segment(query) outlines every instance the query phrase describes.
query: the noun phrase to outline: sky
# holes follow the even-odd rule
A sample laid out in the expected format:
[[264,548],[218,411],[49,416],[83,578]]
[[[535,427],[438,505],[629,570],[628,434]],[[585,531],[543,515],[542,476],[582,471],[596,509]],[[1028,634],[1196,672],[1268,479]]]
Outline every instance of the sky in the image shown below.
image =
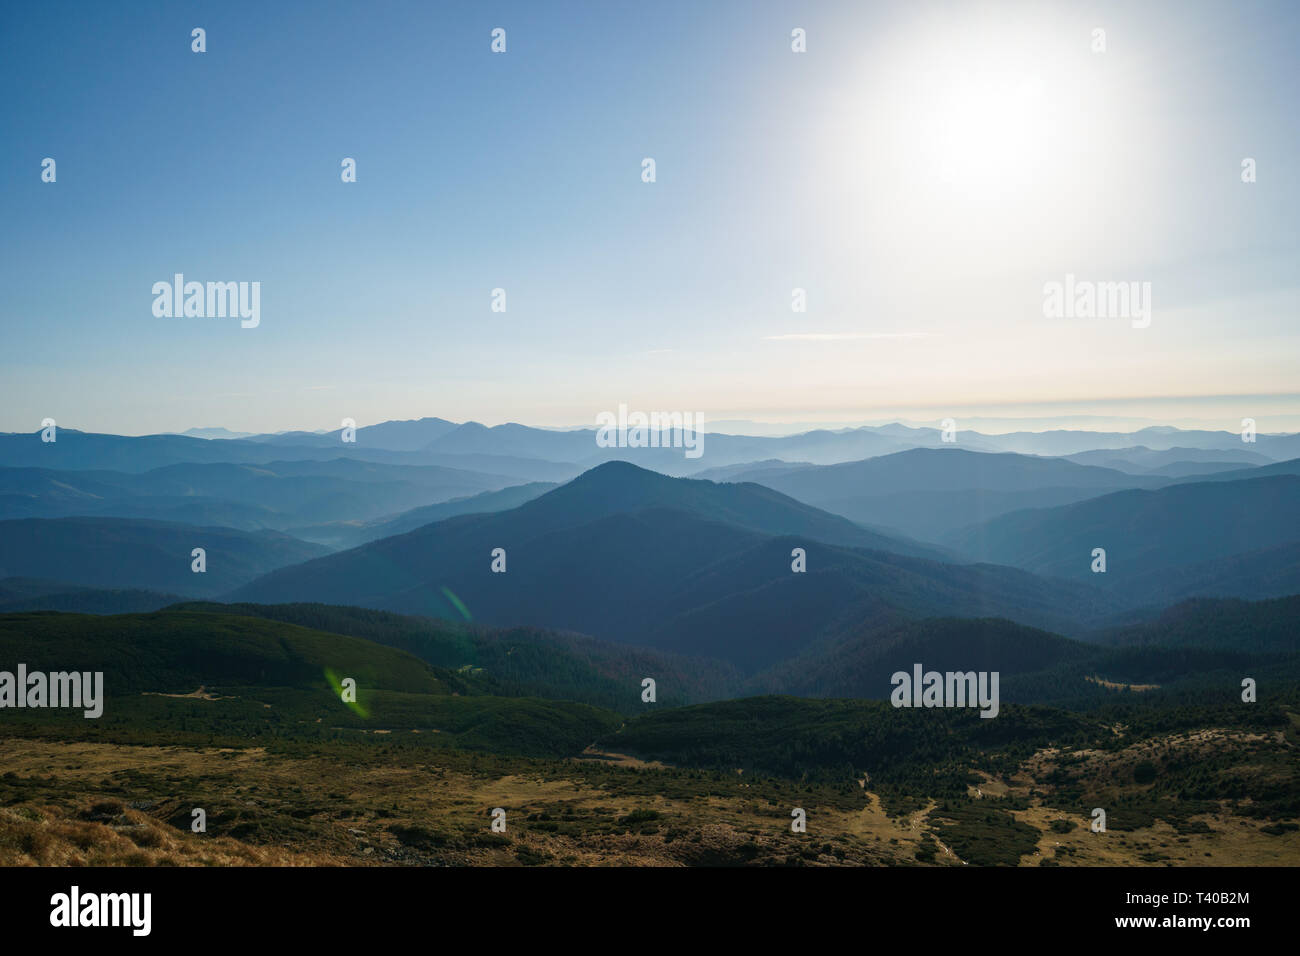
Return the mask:
[[[696,412],[707,420],[819,423],[946,419],[1177,423],[1234,430],[1249,416],[1265,431],[1300,430],[1300,180],[1297,176],[1300,5],[1289,3],[1135,3],[535,2],[521,3],[41,3],[0,7],[0,431],[35,431],[48,416],[61,426],[133,435],[203,426],[270,432],[423,417],[573,427],[618,408]],[[260,320],[155,316],[153,286],[179,272],[189,281],[260,282]],[[1046,316],[1044,287],[1067,278],[1149,290],[1149,325],[1131,317]],[[356,182],[341,182],[343,158],[356,159]],[[206,53],[191,51],[193,28],[206,30]],[[506,30],[506,52],[491,51],[493,28]],[[492,312],[493,289],[506,290],[506,312]],[[42,182],[44,158],[56,160],[56,181]],[[642,181],[643,159],[655,159],[655,182]],[[1255,160],[1255,182],[1241,181],[1245,158]],[[794,29],[806,35],[806,53],[791,50]]]

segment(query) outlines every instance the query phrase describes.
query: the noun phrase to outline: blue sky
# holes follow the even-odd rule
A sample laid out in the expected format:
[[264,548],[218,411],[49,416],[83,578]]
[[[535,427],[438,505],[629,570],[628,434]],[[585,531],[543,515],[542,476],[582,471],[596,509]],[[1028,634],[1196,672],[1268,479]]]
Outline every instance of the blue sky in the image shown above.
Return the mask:
[[[0,429],[33,431],[47,415],[64,426],[133,434],[215,424],[251,432],[423,416],[571,426],[617,406],[695,411],[710,419],[847,421],[1007,414],[1140,416],[1230,427],[1250,415],[1266,430],[1299,429],[1300,318],[1296,96],[1300,11],[1294,4],[763,3],[162,3],[6,5],[0,17],[1,218]],[[1151,282],[1153,323],[1143,330],[1112,319],[1053,321],[1042,316],[1043,284],[1070,273],[1086,279]],[[261,281],[262,323],[153,316],[151,286],[179,271],[194,281]],[[357,159],[358,182],[340,183],[341,158]],[[1258,182],[1240,182],[1241,158],[1257,159]],[[507,29],[507,53],[489,52],[492,28]],[[791,28],[807,30],[808,53],[791,53]],[[207,29],[207,53],[190,52],[190,30]],[[57,160],[57,183],[40,182],[41,159]],[[508,312],[489,311],[495,287],[507,289]],[[640,181],[642,157],[656,159],[657,182]],[[808,312],[791,312],[794,287],[807,289]],[[1089,49],[1094,27],[1106,29],[1106,52]]]

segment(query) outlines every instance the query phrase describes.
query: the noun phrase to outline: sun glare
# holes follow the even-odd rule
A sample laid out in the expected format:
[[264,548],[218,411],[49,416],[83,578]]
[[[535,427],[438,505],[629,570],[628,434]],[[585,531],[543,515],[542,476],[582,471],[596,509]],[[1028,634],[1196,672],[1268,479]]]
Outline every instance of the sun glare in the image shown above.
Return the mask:
[[1063,70],[1052,53],[1058,35],[1033,28],[993,32],[956,24],[941,32],[927,30],[921,38],[901,37],[894,54],[873,73],[864,99],[880,117],[879,130],[909,175],[966,200],[1003,199],[1041,177],[1052,178],[1077,171],[1053,169],[1069,155],[1058,148],[1064,124],[1081,118],[1070,114],[1087,107],[1078,87],[1078,69]]
[[1122,164],[1131,160],[1133,105],[1116,87],[1120,70],[1091,53],[1090,31],[1049,11],[1024,12],[1017,20],[995,24],[974,12],[918,19],[877,34],[831,109],[824,141],[841,146],[822,155],[819,178],[833,198],[842,247],[858,260],[875,263],[890,275],[936,276],[981,275],[1026,266],[1044,254],[1044,241],[1051,239],[1058,255],[1065,244],[1090,242],[1100,226],[1097,198],[1104,195],[1108,208],[1123,208],[1131,199]]
[[910,128],[902,130],[901,149],[911,154],[915,169],[933,181],[977,196],[1003,192],[1008,181],[1020,178],[1013,172],[1042,164],[1042,132],[1049,123],[1043,80],[1037,74],[984,66],[957,65],[920,76],[914,102],[916,111]]

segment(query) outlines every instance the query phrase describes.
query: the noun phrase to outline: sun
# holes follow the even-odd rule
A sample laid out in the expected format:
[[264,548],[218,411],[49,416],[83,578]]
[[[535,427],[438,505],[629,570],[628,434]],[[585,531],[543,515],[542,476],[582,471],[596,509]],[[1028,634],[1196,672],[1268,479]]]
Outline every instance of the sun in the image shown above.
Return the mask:
[[1000,194],[1042,164],[1045,152],[1042,136],[1051,123],[1043,78],[1035,73],[982,62],[956,62],[916,75],[910,117],[899,130],[899,146],[918,175],[933,183],[974,196]]
[[[893,276],[931,279],[1005,272],[1061,251],[1062,244],[1090,243],[1100,218],[1130,198],[1124,167],[1134,134],[1130,90],[1144,83],[1120,83],[1124,73],[1091,51],[1090,21],[1063,17],[1058,9],[1017,7],[1016,17],[991,17],[977,8],[960,6],[892,22],[872,38],[858,61],[848,68],[825,117],[817,166],[831,226],[846,257]],[[1138,129],[1139,137],[1150,142],[1154,131]]]
[[1040,175],[1051,175],[1051,164],[1060,159],[1060,120],[1079,99],[1069,87],[1075,74],[1058,69],[1045,38],[1027,26],[1014,30],[987,30],[965,23],[951,23],[899,38],[890,56],[872,71],[863,100],[880,143],[891,151],[900,174],[962,199],[1003,199]]

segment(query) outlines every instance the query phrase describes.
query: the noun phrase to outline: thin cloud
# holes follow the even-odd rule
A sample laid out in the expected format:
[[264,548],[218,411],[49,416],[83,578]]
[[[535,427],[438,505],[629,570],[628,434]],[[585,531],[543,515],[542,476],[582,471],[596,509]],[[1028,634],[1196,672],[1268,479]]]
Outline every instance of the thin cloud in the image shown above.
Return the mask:
[[918,332],[902,332],[900,333],[795,333],[765,336],[763,340],[772,341],[832,341],[878,339],[912,339],[934,337],[934,333]]

